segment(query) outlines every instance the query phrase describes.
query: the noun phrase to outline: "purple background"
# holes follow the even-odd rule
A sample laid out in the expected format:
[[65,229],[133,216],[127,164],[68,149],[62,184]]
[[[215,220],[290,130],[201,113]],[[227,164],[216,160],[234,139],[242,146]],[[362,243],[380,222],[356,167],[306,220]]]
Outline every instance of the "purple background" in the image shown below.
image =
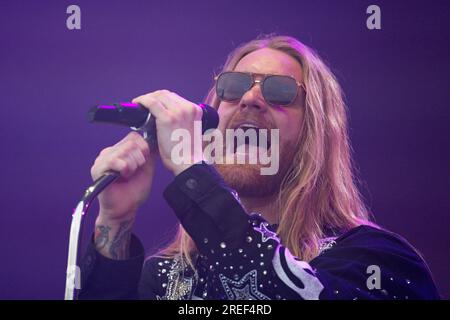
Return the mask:
[[[193,101],[200,102],[212,82],[213,72],[219,70],[231,48],[262,33],[276,32],[295,36],[316,49],[335,71],[345,91],[350,111],[350,132],[364,195],[379,224],[404,236],[423,253],[431,268],[442,294],[449,298],[449,153],[448,111],[449,77],[449,1],[202,1],[0,1],[0,122],[1,151],[0,214],[0,299],[63,299],[69,228],[73,208],[90,181],[89,169],[99,151],[120,139],[128,130],[118,127],[88,124],[86,118],[87,109],[95,104],[129,100],[138,95],[166,87]],[[159,165],[152,194],[138,217],[136,232],[144,242],[148,253],[171,236],[176,219],[160,195],[172,176]],[[371,4],[379,4],[382,14],[382,30],[369,31],[366,27],[366,7]],[[66,6],[75,3],[81,7],[82,29],[71,31],[66,28]],[[84,237],[89,236],[96,213],[93,207]]]

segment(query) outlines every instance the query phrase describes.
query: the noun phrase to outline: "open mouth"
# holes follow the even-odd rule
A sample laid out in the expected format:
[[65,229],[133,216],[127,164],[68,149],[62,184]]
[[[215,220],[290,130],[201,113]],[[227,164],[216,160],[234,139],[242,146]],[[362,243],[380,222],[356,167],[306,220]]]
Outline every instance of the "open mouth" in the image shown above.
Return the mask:
[[[258,149],[260,148],[269,151],[271,146],[270,129],[262,126],[256,123],[248,122],[244,122],[246,123],[241,123],[234,128],[235,132],[234,137],[234,153],[238,152],[238,147],[240,152],[248,152],[254,148]],[[240,129],[239,132],[235,130]]]

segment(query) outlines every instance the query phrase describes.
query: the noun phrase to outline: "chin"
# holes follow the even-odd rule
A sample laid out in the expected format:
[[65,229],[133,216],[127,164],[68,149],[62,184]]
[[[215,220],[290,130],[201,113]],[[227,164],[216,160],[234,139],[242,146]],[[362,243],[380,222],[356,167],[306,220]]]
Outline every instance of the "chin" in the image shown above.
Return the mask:
[[[267,166],[259,163],[252,164],[247,161],[243,164],[236,163],[233,161],[227,162],[228,158],[226,156],[223,164],[213,164],[228,185],[238,193],[240,197],[256,198],[263,197],[270,197],[279,193],[284,178],[291,169],[295,161],[295,156],[297,149],[295,143],[285,142],[279,149],[279,164],[278,171],[272,175],[265,175],[261,173],[261,168],[267,168]],[[223,153],[227,155],[226,150]]]
[[282,180],[284,179],[284,174],[280,172],[274,175],[261,175],[261,165],[257,164],[216,164],[215,167],[222,176],[227,184],[238,193],[240,197],[265,197],[273,195],[279,192]]

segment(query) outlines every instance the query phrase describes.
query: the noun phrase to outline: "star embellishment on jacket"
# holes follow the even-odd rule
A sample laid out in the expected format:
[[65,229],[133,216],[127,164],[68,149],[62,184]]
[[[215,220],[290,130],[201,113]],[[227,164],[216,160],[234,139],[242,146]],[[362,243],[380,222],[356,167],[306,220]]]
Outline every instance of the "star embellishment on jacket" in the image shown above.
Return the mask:
[[220,280],[227,296],[228,300],[270,300],[270,298],[258,291],[257,286],[257,270],[252,270],[246,274],[238,281],[233,280],[228,278],[222,274],[219,275]]
[[272,239],[279,241],[276,233],[271,231],[268,229],[267,228],[267,223],[263,222],[262,222],[259,227],[254,227],[254,230],[258,231],[262,236],[262,241],[264,244],[267,240]]

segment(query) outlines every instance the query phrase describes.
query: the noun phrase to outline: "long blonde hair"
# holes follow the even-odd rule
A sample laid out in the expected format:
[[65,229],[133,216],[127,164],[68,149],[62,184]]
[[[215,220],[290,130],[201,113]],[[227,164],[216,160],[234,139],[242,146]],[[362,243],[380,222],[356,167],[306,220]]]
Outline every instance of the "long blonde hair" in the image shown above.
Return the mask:
[[[309,261],[319,254],[319,240],[325,236],[325,228],[345,230],[364,224],[376,226],[369,221],[369,213],[356,186],[352,170],[353,166],[347,128],[346,106],[343,100],[341,88],[332,72],[314,51],[296,39],[288,36],[266,35],[239,46],[229,55],[222,71],[233,70],[241,59],[248,54],[259,49],[268,48],[279,50],[295,58],[301,64],[306,94],[304,118],[297,151],[290,169],[282,182],[278,196],[279,218],[277,232],[283,244],[296,256],[305,261]],[[166,257],[180,256],[194,269],[193,259],[197,253],[196,245],[180,224],[178,233],[172,243],[157,254]],[[212,86],[204,102],[218,109],[220,103]]]

